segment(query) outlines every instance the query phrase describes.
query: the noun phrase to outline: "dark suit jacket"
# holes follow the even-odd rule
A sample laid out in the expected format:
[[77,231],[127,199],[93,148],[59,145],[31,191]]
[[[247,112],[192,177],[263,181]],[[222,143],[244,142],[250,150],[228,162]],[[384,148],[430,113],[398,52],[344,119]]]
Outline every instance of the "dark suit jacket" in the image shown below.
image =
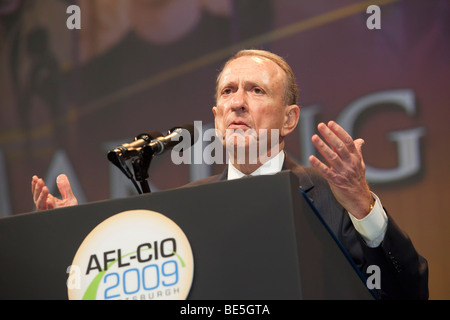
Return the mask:
[[[315,169],[301,166],[293,161],[287,154],[282,170],[290,170],[298,177],[300,186],[306,193],[325,221],[352,258],[359,269],[365,275],[368,266],[373,265],[380,267],[381,289],[377,289],[376,293],[380,299],[428,299],[428,267],[426,259],[418,254],[408,236],[401,230],[388,213],[388,224],[386,233],[382,244],[376,248],[368,247],[353,225],[346,211],[337,201],[332,193],[327,181],[321,177]],[[222,174],[195,181],[186,186],[191,186],[215,182],[227,179],[227,169]]]

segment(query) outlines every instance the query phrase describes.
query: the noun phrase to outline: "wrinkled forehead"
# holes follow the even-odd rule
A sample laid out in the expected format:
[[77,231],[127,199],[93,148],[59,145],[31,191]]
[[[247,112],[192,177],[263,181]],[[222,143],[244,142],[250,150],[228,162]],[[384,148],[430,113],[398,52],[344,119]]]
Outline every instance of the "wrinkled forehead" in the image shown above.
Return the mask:
[[217,83],[218,87],[228,82],[243,81],[249,81],[269,85],[275,85],[278,83],[283,83],[284,77],[284,71],[275,63],[269,59],[256,56],[244,56],[235,59],[227,63],[218,78]]

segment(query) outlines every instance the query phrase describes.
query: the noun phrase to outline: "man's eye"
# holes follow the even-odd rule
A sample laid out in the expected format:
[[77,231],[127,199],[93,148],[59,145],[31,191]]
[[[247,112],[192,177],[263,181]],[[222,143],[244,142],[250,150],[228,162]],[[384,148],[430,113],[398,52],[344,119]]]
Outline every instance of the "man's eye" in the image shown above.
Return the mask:
[[259,94],[264,94],[264,91],[260,88],[255,87],[253,90],[254,93]]
[[230,88],[226,88],[222,90],[222,95],[227,95],[233,92],[232,91]]

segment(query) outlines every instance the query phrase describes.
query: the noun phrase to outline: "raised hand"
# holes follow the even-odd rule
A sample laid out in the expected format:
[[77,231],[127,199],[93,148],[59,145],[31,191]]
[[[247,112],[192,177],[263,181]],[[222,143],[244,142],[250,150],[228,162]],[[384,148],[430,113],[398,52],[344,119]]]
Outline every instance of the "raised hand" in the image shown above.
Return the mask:
[[65,174],[61,174],[57,177],[56,181],[59,191],[61,195],[62,199],[57,198],[51,194],[49,192],[48,188],[43,180],[35,175],[32,178],[31,186],[34,204],[35,204],[37,210],[44,210],[77,205],[78,202],[72,191],[69,180]]
[[321,122],[318,126],[318,130],[323,139],[316,134],[312,138],[313,144],[324,158],[327,163],[327,165],[311,154],[309,158],[311,165],[320,172],[323,177],[327,180],[335,197],[346,210],[358,219],[364,218],[370,211],[370,207],[374,200],[365,177],[365,165],[361,150],[364,140],[360,139],[355,140],[340,126],[335,121],[330,121],[327,125]]

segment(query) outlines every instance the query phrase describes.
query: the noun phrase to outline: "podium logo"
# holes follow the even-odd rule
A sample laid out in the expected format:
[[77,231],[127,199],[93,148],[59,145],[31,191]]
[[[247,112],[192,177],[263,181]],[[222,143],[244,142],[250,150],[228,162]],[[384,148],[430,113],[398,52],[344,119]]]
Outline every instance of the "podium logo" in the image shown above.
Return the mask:
[[69,300],[117,300],[121,299],[146,300],[181,300],[187,298],[192,284],[193,276],[193,254],[187,238],[182,230],[172,220],[157,212],[146,210],[132,210],[117,214],[100,223],[84,240],[77,251],[70,268],[69,277],[67,283]]

